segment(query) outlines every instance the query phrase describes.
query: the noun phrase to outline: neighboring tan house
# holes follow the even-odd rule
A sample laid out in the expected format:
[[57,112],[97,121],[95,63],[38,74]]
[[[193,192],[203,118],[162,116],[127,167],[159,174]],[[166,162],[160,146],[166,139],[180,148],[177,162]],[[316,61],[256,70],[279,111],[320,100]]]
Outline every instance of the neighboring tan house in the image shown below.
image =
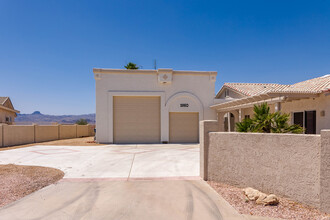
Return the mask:
[[199,121],[204,120],[216,120],[216,112],[208,107],[214,104],[214,91],[217,72],[201,71],[178,71],[170,69],[146,70],[104,69],[93,68],[96,85],[96,141],[102,143],[158,143],[199,142]]
[[[242,121],[242,119],[254,116],[253,115],[253,105],[265,102],[269,104],[272,112],[279,111],[290,114],[292,124],[299,124],[305,128],[307,134],[319,134],[322,129],[330,129],[330,75],[326,75],[321,77],[316,78],[290,85],[254,83],[225,83],[216,96],[215,103],[219,103],[211,106],[211,108],[217,111],[218,116],[219,126],[222,131],[235,131],[235,123]],[[230,120],[227,119],[230,115]]]
[[13,124],[16,117],[18,113],[20,113],[19,111],[14,109],[13,105],[9,97],[0,97],[0,124],[2,123],[9,124]]

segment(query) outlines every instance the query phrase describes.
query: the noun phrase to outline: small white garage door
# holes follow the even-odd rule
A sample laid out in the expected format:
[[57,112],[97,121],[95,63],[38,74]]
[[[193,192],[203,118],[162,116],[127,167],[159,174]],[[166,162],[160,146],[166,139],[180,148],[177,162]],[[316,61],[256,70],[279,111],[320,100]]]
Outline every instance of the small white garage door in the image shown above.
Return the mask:
[[113,127],[114,143],[160,143],[160,97],[156,96],[114,96],[113,99]]
[[169,125],[170,142],[173,143],[198,143],[199,141],[199,114],[194,112],[194,113],[171,112],[169,115],[170,120]]

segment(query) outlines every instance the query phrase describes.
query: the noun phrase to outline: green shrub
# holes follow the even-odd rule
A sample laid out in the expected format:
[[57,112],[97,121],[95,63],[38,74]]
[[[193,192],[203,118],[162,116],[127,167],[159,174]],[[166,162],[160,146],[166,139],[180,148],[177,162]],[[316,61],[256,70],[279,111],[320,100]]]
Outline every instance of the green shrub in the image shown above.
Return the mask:
[[289,114],[283,114],[280,112],[270,113],[270,109],[267,103],[264,103],[260,105],[254,105],[254,114],[252,119],[246,118],[242,122],[236,123],[236,130],[239,132],[249,132],[270,133],[303,133],[304,129],[299,125],[289,125]]
[[86,119],[80,119],[76,121],[76,124],[81,125],[87,125],[88,123]]

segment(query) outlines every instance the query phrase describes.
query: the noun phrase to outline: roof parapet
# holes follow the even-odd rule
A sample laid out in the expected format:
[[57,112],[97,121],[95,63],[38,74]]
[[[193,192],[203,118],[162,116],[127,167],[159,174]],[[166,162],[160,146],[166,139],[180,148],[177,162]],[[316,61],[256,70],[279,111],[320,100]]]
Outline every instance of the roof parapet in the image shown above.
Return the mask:
[[217,71],[200,71],[180,70],[175,70],[167,68],[155,70],[145,69],[117,69],[97,68],[93,68],[93,73],[115,74],[156,74],[164,72],[172,72],[173,74],[192,75],[217,75]]

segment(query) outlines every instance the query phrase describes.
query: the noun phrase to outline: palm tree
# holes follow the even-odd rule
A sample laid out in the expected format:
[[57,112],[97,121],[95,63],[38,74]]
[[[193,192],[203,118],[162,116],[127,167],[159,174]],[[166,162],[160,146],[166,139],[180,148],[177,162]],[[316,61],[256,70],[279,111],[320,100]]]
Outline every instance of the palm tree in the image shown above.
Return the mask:
[[139,69],[139,66],[138,68],[137,64],[130,62],[128,64],[124,66],[126,69]]
[[283,114],[279,112],[270,113],[270,109],[267,103],[264,103],[258,106],[256,104],[254,107],[254,115],[252,119],[246,118],[242,122],[236,123],[236,128],[238,132],[249,132],[270,133],[303,133],[304,129],[299,125],[289,125],[288,120],[289,122],[289,114]]

